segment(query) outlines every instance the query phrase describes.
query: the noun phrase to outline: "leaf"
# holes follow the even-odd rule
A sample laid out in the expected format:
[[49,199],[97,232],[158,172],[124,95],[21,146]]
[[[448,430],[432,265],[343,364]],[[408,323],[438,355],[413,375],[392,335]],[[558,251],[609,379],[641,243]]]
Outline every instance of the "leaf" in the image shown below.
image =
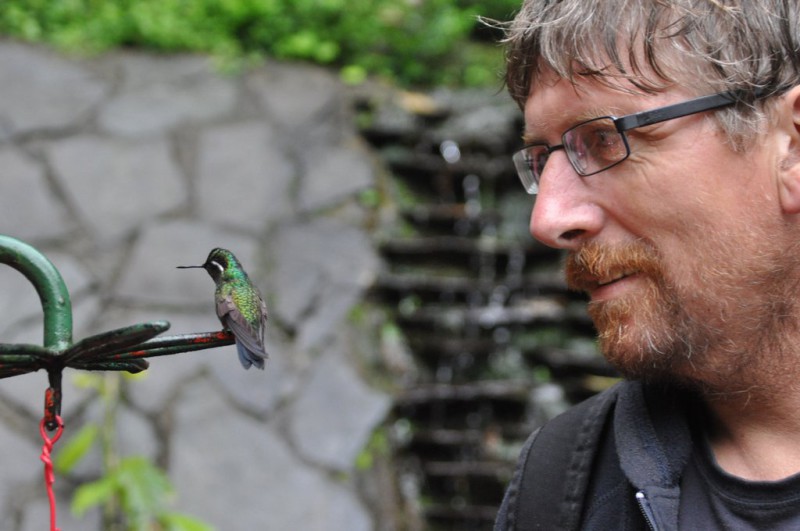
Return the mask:
[[73,470],[75,466],[86,454],[91,448],[97,438],[99,431],[97,424],[87,424],[64,445],[57,453],[54,460],[54,466],[56,471],[61,474],[66,474]]
[[215,531],[215,528],[199,520],[184,514],[175,512],[168,512],[160,515],[159,522],[165,531]]
[[145,515],[155,515],[162,511],[166,501],[173,495],[173,488],[166,474],[144,457],[134,456],[122,460],[116,473],[126,512]]
[[116,489],[116,483],[113,477],[106,476],[98,480],[80,486],[76,491],[73,500],[71,509],[74,514],[79,517],[83,515],[87,509],[97,505],[103,504],[113,496]]
[[85,372],[78,372],[72,376],[73,385],[81,389],[88,389],[98,391],[102,389],[103,384],[102,379],[102,375]]

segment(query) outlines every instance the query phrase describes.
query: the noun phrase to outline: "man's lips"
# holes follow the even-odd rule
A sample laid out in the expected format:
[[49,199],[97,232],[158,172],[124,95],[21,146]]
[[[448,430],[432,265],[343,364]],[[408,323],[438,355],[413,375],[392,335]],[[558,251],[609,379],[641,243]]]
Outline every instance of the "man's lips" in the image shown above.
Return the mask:
[[595,282],[593,286],[586,290],[592,301],[597,301],[608,300],[623,295],[625,291],[630,285],[630,281],[633,281],[640,276],[639,272],[633,271],[611,277]]
[[589,275],[578,278],[573,278],[573,284],[572,288],[590,293],[596,290],[610,285],[637,274],[639,272],[632,270],[626,270],[626,271],[612,274],[599,278]]
[[661,264],[655,249],[643,241],[638,240],[627,244],[611,245],[602,245],[595,243],[590,243],[568,254],[565,269],[567,284],[571,290],[586,292],[594,298],[611,298],[622,294],[621,290],[635,279],[641,277],[656,279],[663,277]]
[[595,284],[598,287],[603,287],[616,282],[625,278],[636,274],[636,271],[626,271],[622,273],[604,280],[597,281]]

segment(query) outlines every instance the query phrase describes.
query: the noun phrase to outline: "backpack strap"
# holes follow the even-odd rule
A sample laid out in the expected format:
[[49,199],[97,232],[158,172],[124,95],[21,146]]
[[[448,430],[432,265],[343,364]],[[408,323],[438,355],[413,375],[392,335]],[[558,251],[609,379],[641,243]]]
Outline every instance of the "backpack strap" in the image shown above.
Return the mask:
[[513,498],[509,500],[510,528],[520,531],[538,530],[549,531],[578,529],[593,462],[604,425],[617,396],[618,385],[577,405],[547,423],[531,435],[522,451],[518,467],[519,483]]

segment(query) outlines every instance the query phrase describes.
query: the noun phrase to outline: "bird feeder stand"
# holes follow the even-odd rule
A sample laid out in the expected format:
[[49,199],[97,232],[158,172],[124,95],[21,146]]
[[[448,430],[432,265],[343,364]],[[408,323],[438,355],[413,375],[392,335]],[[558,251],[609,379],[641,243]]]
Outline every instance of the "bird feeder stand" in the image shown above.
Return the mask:
[[72,336],[72,311],[70,297],[62,277],[53,264],[40,252],[25,242],[0,234],[0,261],[20,271],[34,286],[40,298],[44,314],[44,328],[43,345],[0,343],[0,378],[11,377],[43,369],[47,372],[49,385],[45,393],[44,421],[47,429],[52,431],[58,428],[57,418],[61,411],[63,369],[68,368],[92,371],[125,371],[137,373],[147,369],[149,364],[146,358],[200,350],[234,344],[234,336],[228,331],[196,333],[155,338],[171,326],[167,321],[156,321],[137,324],[101,333],[73,343]]
[[[55,500],[52,489],[53,475],[50,451],[63,430],[60,414],[62,401],[62,376],[65,368],[93,371],[125,371],[137,373],[147,369],[149,364],[146,358],[200,350],[234,344],[234,334],[224,331],[157,337],[171,326],[168,321],[156,321],[137,324],[101,333],[73,343],[72,334],[72,308],[68,291],[61,275],[52,263],[40,252],[26,243],[8,236],[0,235],[0,261],[18,270],[34,285],[42,305],[44,316],[43,345],[0,343],[0,379],[16,376],[44,369],[47,373],[49,385],[45,392],[44,416],[40,424],[41,435],[45,442],[41,459],[45,464],[45,478],[51,509],[51,530],[58,531],[55,522]],[[55,432],[53,436],[48,436],[47,431]]]

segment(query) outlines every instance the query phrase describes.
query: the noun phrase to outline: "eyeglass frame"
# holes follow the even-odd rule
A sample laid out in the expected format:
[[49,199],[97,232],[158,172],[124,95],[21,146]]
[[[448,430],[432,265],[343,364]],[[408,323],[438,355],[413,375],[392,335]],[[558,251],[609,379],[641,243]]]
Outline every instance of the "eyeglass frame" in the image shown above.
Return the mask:
[[[630,146],[625,132],[634,129],[699,113],[731,106],[742,101],[742,91],[727,91],[699,97],[693,99],[619,117],[611,116],[602,116],[583,121],[568,128],[561,136],[562,143],[553,146],[540,142],[526,144],[512,155],[512,159],[519,178],[528,194],[533,195],[538,194],[540,176],[534,177],[529,163],[525,158],[529,149],[533,147],[546,147],[547,159],[555,151],[564,150],[570,164],[579,176],[585,177],[605,171],[627,160],[631,153]],[[568,133],[586,124],[603,119],[610,120],[623,141],[625,148],[625,156],[611,164],[600,169],[589,172],[581,171],[573,161],[565,146],[565,138]],[[776,90],[769,91],[761,89],[755,91],[753,97],[757,100],[779,94],[787,88],[782,87]],[[520,164],[524,164],[532,178],[524,177],[520,169]]]

